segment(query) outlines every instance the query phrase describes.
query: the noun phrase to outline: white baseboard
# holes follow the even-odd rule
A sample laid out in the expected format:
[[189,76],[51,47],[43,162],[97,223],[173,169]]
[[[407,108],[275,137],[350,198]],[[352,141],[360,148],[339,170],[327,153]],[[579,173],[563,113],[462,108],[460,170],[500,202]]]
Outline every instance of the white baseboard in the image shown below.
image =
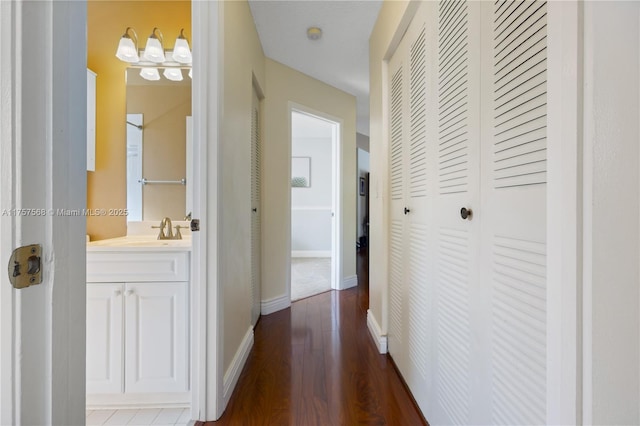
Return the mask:
[[281,296],[266,300],[261,300],[261,314],[266,315],[291,307],[291,299],[289,295],[286,294]]
[[374,316],[370,308],[367,312],[367,324],[369,331],[380,354],[384,354],[387,353],[387,336],[382,334],[381,329]]
[[294,258],[331,258],[331,251],[325,251],[319,250],[315,251],[309,250],[296,250],[291,252],[291,257]]
[[102,394],[86,394],[86,409],[120,409],[143,408],[189,408],[191,401],[191,396],[190,392],[170,392],[166,393],[124,393]]
[[252,326],[249,327],[239,347],[234,356],[230,366],[224,374],[223,383],[223,406],[226,407],[239,378],[253,344],[254,335]]
[[345,290],[350,288],[355,287],[358,285],[358,279],[357,275],[354,275],[349,277],[343,278],[341,283],[340,284],[339,290]]

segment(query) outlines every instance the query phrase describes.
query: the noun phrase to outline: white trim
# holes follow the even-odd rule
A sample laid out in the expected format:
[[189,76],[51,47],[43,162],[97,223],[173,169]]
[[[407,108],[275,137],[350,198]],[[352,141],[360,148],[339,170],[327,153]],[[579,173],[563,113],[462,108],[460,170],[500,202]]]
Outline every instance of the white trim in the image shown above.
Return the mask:
[[371,309],[367,309],[367,325],[371,336],[380,354],[387,354],[387,336],[383,334],[379,325]]
[[325,250],[295,250],[291,252],[291,258],[331,258],[331,251]]
[[195,1],[191,3],[194,68],[192,87],[193,186],[193,217],[200,220],[200,231],[192,234],[191,297],[191,392],[191,418],[200,421],[215,420],[219,418],[224,408],[222,401],[222,368],[222,355],[218,352],[222,349],[221,323],[221,312],[219,308],[218,251],[217,237],[218,227],[218,134],[220,87],[221,46],[223,23],[221,18],[223,2],[205,2]]
[[[16,176],[14,172],[15,144],[14,132],[18,131],[15,127],[15,114],[21,113],[16,108],[13,87],[17,87],[19,76],[20,59],[12,49],[18,35],[13,28],[13,15],[20,4],[13,2],[0,2],[0,92],[2,96],[0,100],[0,156],[3,160],[0,164],[0,209],[11,209],[15,204],[15,182]],[[13,339],[14,319],[13,290],[9,282],[7,274],[0,274],[0,424],[18,424],[15,409],[14,391],[18,381],[14,371],[14,352]],[[0,217],[0,263],[6,265],[10,256],[16,230],[14,217],[4,215]]]
[[[332,125],[332,174],[333,178],[332,199],[332,236],[331,289],[340,289],[343,266],[342,253],[343,249],[342,229],[344,220],[342,207],[343,187],[343,173],[342,168],[344,121],[337,117],[294,102],[288,101],[288,108],[288,154],[290,158],[292,154],[292,126],[291,119],[292,113],[296,112],[326,121]],[[290,274],[291,264],[291,256],[288,256],[288,267],[287,291],[290,300],[291,290],[291,278]],[[291,217],[289,217],[289,243],[291,240]],[[291,196],[289,190],[289,211],[293,210],[291,204]],[[289,178],[287,182],[291,180],[291,171],[289,168]]]
[[291,304],[290,294],[285,294],[278,297],[273,298],[264,300],[261,301],[261,315],[268,315],[275,312],[289,308]]
[[312,210],[310,211],[321,210],[332,210],[332,206],[292,206],[291,210],[295,211],[299,210],[304,211]]
[[223,399],[225,408],[228,403],[234,389],[236,385],[249,354],[253,346],[254,338],[253,326],[250,325],[224,376],[223,383]]
[[357,275],[353,275],[353,276],[343,278],[338,289],[339,290],[344,290],[355,287],[358,285],[358,279]]
[[114,394],[95,394],[87,395],[86,406],[86,410],[103,409],[124,409],[165,408],[189,408],[191,396],[190,392],[183,392],[181,393],[144,393],[136,394],[130,393],[126,394],[122,393]]
[[547,154],[547,395],[547,424],[582,424],[582,410],[582,359],[581,316],[582,306],[582,235],[583,219],[582,196],[582,124],[583,120],[582,89],[583,85],[582,70],[582,5],[578,2],[548,2],[548,27]]

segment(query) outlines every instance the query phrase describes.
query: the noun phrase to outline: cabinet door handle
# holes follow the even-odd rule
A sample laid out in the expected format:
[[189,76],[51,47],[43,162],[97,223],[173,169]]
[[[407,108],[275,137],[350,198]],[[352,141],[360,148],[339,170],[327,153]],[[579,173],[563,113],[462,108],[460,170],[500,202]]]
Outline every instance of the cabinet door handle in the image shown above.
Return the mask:
[[404,213],[406,216],[409,212],[410,213],[411,210],[409,208],[405,207],[404,207]]
[[126,293],[127,296],[130,296],[134,294],[134,291],[132,290],[127,290]]
[[114,295],[116,296],[120,296],[122,292],[121,290],[114,290]]

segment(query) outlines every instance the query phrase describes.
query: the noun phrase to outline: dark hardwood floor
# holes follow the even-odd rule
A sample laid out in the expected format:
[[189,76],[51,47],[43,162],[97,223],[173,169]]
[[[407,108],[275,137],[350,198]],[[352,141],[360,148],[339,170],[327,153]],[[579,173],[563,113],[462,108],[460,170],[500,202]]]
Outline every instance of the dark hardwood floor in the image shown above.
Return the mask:
[[366,323],[366,311],[368,307],[368,257],[361,253],[358,257],[359,287],[343,291],[332,291],[295,302],[289,309],[262,317],[256,326],[254,345],[229,404],[221,419],[206,425],[294,425],[298,426],[331,425],[423,425],[425,422],[388,356],[379,354],[369,334]]

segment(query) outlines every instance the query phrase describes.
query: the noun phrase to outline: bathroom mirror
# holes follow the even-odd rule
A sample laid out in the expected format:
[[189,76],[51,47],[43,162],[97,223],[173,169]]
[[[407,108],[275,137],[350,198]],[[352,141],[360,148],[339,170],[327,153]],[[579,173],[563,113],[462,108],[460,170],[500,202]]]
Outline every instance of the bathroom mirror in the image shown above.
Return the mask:
[[188,177],[189,169],[187,163],[191,116],[191,79],[188,75],[189,70],[182,69],[182,81],[173,81],[164,77],[160,68],[160,79],[155,81],[146,80],[141,77],[139,68],[130,68],[126,70],[127,154],[127,197],[128,221],[158,221],[165,217],[169,217],[173,220],[182,220],[188,214],[187,199],[189,181]]

